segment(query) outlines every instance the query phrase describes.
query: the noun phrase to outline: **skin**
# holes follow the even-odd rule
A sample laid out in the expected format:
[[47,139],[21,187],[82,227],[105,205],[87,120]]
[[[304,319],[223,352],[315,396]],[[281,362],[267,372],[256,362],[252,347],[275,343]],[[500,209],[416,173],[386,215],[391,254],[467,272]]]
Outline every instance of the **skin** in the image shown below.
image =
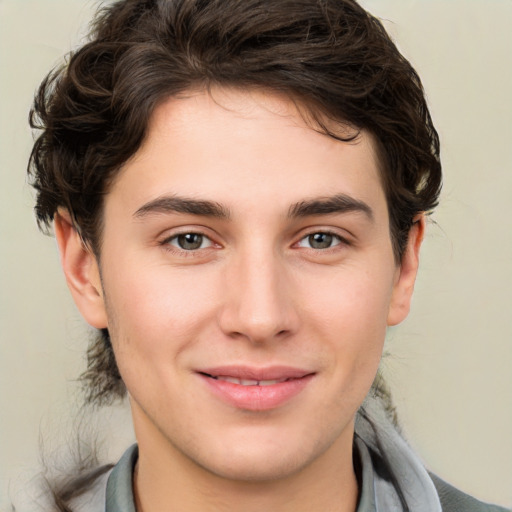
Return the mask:
[[[237,511],[355,511],[359,489],[352,462],[352,445],[355,415],[378,370],[387,326],[399,323],[408,313],[424,228],[423,215],[413,226],[401,265],[396,264],[392,249],[387,208],[373,138],[363,131],[355,143],[343,143],[321,134],[307,126],[291,101],[282,96],[264,92],[215,89],[209,94],[201,91],[165,101],[154,111],[145,143],[119,174],[105,200],[101,265],[79,238],[65,210],[56,215],[55,228],[66,278],[80,311],[92,327],[109,329],[120,371],[128,389],[140,455],[134,480],[138,510]],[[221,365],[243,365],[260,368],[279,364],[304,369],[312,375],[305,388],[282,405],[263,411],[239,408],[213,394],[196,369]],[[177,197],[216,203],[222,215],[187,213],[174,211]],[[324,201],[339,194],[353,206],[325,214],[313,207],[296,214],[304,202]],[[204,236],[198,250],[179,248],[186,232]]]

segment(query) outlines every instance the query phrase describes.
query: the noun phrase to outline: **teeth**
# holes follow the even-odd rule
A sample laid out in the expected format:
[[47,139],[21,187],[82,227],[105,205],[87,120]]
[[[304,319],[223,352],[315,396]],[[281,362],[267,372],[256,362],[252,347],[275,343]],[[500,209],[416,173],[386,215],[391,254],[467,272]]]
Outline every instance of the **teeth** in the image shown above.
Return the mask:
[[254,386],[259,385],[259,382],[257,380],[245,379],[241,379],[240,381],[239,379],[239,384],[246,386]]
[[284,379],[282,380],[268,380],[260,381],[258,384],[258,385],[263,386],[267,386],[280,383],[281,382],[283,382],[288,379]]
[[261,380],[261,381],[250,379],[240,379],[228,376],[216,376],[215,379],[224,381],[240,385],[247,386],[267,386],[277,384],[289,380],[285,378],[278,380]]
[[240,379],[232,377],[224,376],[218,376],[217,379],[236,384],[241,384],[241,383]]

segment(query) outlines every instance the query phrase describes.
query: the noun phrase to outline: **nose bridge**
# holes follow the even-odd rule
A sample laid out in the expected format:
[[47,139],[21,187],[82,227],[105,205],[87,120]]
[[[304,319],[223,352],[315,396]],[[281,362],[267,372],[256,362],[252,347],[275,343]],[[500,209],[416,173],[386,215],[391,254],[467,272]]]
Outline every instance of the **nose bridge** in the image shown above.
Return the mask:
[[246,247],[237,254],[226,275],[226,297],[221,315],[221,328],[229,335],[242,336],[254,342],[264,342],[293,331],[296,327],[297,317],[293,306],[291,284],[288,280],[283,261],[270,244],[251,244],[250,248]]

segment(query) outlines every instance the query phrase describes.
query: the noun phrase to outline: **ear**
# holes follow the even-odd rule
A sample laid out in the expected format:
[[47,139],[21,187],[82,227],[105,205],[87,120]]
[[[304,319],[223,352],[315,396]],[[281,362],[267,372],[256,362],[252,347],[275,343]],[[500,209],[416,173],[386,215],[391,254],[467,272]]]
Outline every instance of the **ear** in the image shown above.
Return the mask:
[[90,325],[99,329],[107,327],[107,317],[97,260],[91,249],[86,246],[75,227],[68,212],[60,208],[54,218],[54,229],[60,253],[61,264],[70,290],[76,305],[84,318]]
[[397,275],[393,289],[387,322],[388,326],[396,325],[403,321],[409,313],[411,301],[418,269],[420,248],[424,237],[426,220],[423,213],[414,218],[413,224],[410,230],[407,243],[400,266],[397,270]]

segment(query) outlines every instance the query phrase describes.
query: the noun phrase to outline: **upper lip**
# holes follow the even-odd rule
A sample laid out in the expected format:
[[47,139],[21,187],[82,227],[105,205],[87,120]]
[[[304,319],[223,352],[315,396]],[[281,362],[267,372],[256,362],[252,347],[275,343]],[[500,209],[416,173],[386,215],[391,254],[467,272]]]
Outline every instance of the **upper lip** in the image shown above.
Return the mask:
[[205,368],[196,371],[213,377],[231,377],[239,379],[260,381],[269,380],[298,379],[314,373],[312,371],[290,366],[273,366],[260,368],[242,365],[229,365],[225,366],[221,366]]

